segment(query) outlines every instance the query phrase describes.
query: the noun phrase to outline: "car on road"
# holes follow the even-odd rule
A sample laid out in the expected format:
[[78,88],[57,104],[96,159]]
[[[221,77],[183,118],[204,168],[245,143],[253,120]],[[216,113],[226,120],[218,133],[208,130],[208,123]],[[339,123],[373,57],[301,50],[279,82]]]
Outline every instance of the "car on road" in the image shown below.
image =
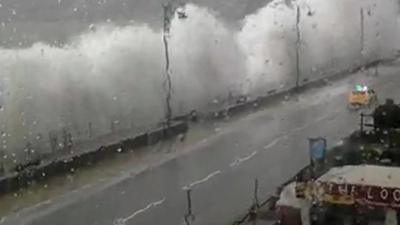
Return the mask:
[[376,92],[371,88],[365,85],[355,85],[353,89],[350,92],[348,96],[348,105],[350,109],[357,109],[374,106],[378,103],[378,100]]

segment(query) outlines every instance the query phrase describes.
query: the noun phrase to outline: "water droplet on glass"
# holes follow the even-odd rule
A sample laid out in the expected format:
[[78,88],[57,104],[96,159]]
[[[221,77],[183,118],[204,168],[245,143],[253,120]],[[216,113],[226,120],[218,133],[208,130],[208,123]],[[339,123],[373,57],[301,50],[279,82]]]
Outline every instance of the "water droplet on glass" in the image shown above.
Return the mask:
[[94,24],[90,24],[89,26],[89,30],[94,31],[95,29],[95,25]]

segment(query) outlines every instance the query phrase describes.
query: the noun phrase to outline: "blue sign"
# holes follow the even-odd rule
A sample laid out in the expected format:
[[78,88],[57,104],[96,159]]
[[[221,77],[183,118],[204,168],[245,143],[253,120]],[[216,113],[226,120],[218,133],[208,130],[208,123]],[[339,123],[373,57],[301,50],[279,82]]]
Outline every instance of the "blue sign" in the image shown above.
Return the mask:
[[322,138],[317,138],[313,139],[309,139],[310,147],[310,156],[312,160],[317,161],[325,159],[326,151],[326,139]]

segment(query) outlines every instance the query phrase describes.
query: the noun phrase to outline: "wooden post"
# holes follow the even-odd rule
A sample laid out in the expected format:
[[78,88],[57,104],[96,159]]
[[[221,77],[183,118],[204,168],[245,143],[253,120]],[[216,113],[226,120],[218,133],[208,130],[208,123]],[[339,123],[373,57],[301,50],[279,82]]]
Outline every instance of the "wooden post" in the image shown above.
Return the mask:
[[186,190],[187,202],[188,206],[187,204],[187,212],[184,217],[185,224],[187,225],[191,225],[191,222],[194,221],[195,218],[192,211],[192,204],[191,193],[191,189],[187,189],[189,190]]
[[256,177],[254,185],[254,204],[257,209],[259,208],[259,204],[258,193],[258,180]]
[[114,121],[111,121],[110,126],[111,133],[114,133],[115,131],[115,125]]
[[364,129],[364,116],[365,116],[362,112],[360,115],[360,133],[363,133]]
[[91,139],[92,139],[93,135],[93,129],[92,122],[89,122],[88,125],[88,138]]
[[0,158],[1,156],[0,163],[0,174],[3,175],[5,171],[4,162],[4,151],[2,150],[0,150]]
[[189,189],[187,190],[187,194],[188,210],[188,215],[192,215],[192,206],[191,193],[191,189]]

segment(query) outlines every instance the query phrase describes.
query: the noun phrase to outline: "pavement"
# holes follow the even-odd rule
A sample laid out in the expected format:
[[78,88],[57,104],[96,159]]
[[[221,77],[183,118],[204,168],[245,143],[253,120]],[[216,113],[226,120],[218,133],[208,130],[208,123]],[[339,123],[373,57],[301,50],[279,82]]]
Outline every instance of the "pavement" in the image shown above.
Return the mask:
[[226,224],[243,214],[252,203],[255,177],[259,182],[259,197],[263,198],[275,192],[275,188],[294,174],[308,162],[307,145],[307,138],[319,136],[327,137],[329,147],[339,144],[343,138],[359,127],[359,113],[347,110],[346,95],[355,82],[369,83],[376,90],[381,101],[390,96],[400,103],[400,62],[379,67],[379,76],[367,76],[365,72],[359,73],[323,88],[311,89],[298,96],[291,97],[280,103],[234,119],[226,125],[214,131],[206,138],[194,144],[189,145],[178,155],[149,167],[141,172],[119,175],[98,185],[79,189],[43,203],[8,215],[0,220],[0,224],[15,225],[112,225],[176,225],[185,224],[183,219],[188,210],[187,189],[191,189],[191,209],[194,219],[190,225],[207,225]]

